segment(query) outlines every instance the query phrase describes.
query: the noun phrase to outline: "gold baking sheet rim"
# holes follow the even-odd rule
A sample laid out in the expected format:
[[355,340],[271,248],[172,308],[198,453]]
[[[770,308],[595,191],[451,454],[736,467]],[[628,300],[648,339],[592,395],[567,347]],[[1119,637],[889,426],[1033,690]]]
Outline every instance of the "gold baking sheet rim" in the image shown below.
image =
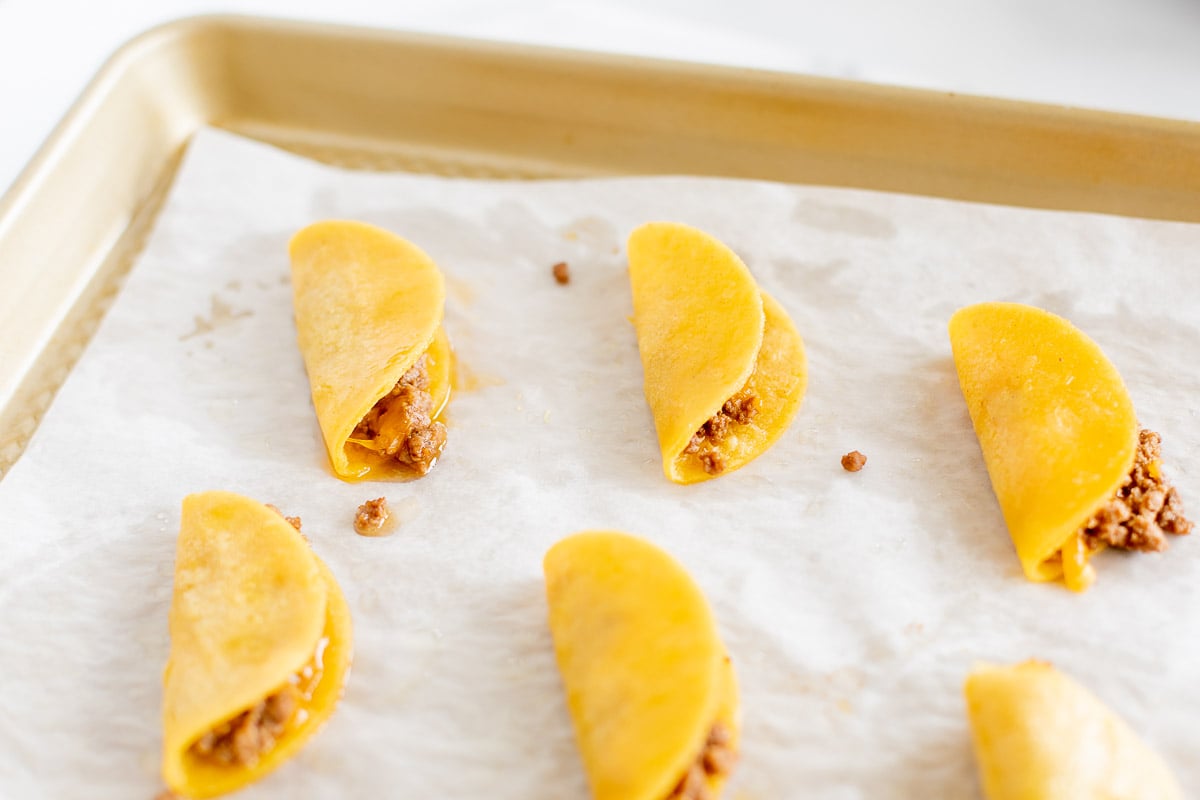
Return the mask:
[[172,22],[136,37],[107,62],[0,203],[0,478],[16,462],[58,389],[82,352],[146,239],[192,133],[213,124],[325,162],[360,169],[512,179],[627,174],[697,174],[864,188],[1040,208],[1082,210],[1172,220],[1200,222],[1200,124],[881,86],[847,81],[404,33],[232,16],[210,16]]

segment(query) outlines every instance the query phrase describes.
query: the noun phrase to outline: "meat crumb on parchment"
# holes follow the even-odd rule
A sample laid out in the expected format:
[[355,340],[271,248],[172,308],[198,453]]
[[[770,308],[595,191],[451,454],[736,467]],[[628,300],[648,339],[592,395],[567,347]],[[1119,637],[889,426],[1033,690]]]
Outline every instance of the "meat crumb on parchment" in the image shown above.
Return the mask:
[[552,273],[555,280],[559,285],[566,285],[570,283],[571,277],[569,267],[566,262],[560,262],[553,265],[552,269]]
[[844,470],[848,472],[858,472],[864,467],[867,461],[867,457],[859,451],[854,450],[842,456],[841,460],[841,464]]
[[383,528],[390,518],[391,512],[385,497],[380,497],[365,502],[359,506],[355,517],[354,524],[355,531],[361,535],[377,535]]

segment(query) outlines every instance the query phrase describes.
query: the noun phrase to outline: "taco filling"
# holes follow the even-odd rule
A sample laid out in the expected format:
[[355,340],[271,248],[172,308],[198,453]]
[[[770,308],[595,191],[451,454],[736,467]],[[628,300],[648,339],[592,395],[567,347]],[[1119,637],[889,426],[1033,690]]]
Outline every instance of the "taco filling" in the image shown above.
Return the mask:
[[428,368],[429,354],[424,354],[401,378],[387,395],[380,399],[358,424],[351,438],[352,442],[389,458],[421,475],[428,473],[444,450],[447,434],[445,425],[431,418],[435,411]]
[[703,750],[666,800],[712,800],[715,796],[709,787],[712,781],[725,778],[730,774],[737,761],[737,754],[730,729],[718,721],[709,732]]
[[719,450],[719,445],[727,439],[737,436],[737,428],[750,422],[758,413],[760,406],[759,397],[750,390],[745,387],[724,403],[720,411],[704,423],[692,436],[682,453],[696,456],[705,472],[711,475],[720,475],[727,467],[726,457]]
[[322,638],[309,662],[300,670],[292,675],[282,687],[252,707],[222,723],[203,735],[191,745],[190,750],[197,757],[224,766],[252,766],[275,746],[276,742],[292,727],[302,724],[309,717],[305,707],[311,700],[324,672],[323,656],[329,640]]
[[1166,534],[1185,535],[1191,532],[1193,523],[1183,515],[1182,503],[1178,491],[1163,475],[1161,469],[1161,436],[1153,431],[1140,428],[1134,464],[1128,477],[1112,498],[1101,507],[1084,526],[1080,534],[1085,545],[1092,551],[1107,547],[1129,550],[1156,552],[1167,548]]

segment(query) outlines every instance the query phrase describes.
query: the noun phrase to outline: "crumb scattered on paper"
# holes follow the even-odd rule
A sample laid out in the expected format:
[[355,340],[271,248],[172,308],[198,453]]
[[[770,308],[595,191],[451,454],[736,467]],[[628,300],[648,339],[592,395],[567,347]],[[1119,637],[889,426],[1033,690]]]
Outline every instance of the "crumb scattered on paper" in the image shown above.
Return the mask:
[[392,515],[385,496],[366,501],[359,506],[354,521],[354,528],[357,533],[364,536],[382,536],[394,526],[387,525]]
[[864,467],[867,461],[867,457],[859,451],[855,450],[842,456],[841,460],[841,464],[844,470],[848,472],[858,472]]
[[561,285],[566,285],[570,283],[571,279],[569,265],[565,262],[558,262],[553,266],[552,271],[553,276],[556,282]]

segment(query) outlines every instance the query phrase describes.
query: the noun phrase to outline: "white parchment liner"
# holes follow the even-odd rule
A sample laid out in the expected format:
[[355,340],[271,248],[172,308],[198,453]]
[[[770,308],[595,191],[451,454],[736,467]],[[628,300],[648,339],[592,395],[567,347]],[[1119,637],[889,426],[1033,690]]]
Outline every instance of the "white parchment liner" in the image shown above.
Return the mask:
[[[148,799],[159,789],[160,691],[179,502],[189,492],[218,488],[242,492],[304,517],[304,531],[338,577],[355,615],[356,657],[345,699],[328,726],[298,757],[243,797],[379,797],[562,800],[587,796],[545,624],[541,556],[554,541],[581,528],[610,527],[643,534],[685,563],[710,599],[741,678],[745,753],[728,796],[732,799],[978,797],[960,688],[973,661],[1046,658],[1085,682],[1171,762],[1189,794],[1200,794],[1195,722],[1200,716],[1200,549],[1180,539],[1164,555],[1101,555],[1097,585],[1084,596],[1024,581],[990,488],[952,366],[945,323],[959,305],[991,299],[1029,302],[1066,315],[1099,342],[1126,379],[1143,423],[1163,433],[1168,472],[1200,513],[1200,269],[1200,226],[1023,210],[856,191],[686,178],[511,183],[341,172],[212,130],[197,137],[146,252],[22,458],[0,487],[0,796]],[[428,477],[415,483],[346,485],[329,474],[295,341],[285,243],[297,228],[328,216],[364,219],[406,236],[432,254],[449,279],[446,323],[470,384],[453,398],[447,454]],[[690,222],[726,240],[794,318],[808,349],[811,382],[799,418],[775,448],[743,470],[707,484],[679,488],[663,479],[650,415],[643,400],[622,244],[634,225],[657,218]],[[350,527],[358,503],[384,493],[405,519],[390,539],[361,539]],[[843,473],[838,457],[857,448],[870,458],[861,474]],[[568,261],[573,282],[557,286],[550,266]]]

